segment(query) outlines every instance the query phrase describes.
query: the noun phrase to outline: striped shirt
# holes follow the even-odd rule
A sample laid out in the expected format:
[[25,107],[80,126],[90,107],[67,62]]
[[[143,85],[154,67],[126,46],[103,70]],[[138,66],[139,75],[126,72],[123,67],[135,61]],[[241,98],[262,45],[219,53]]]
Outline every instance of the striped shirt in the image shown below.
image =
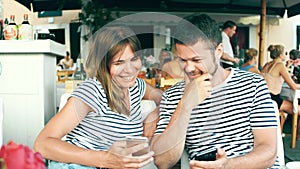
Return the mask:
[[67,134],[66,141],[77,146],[89,149],[96,150],[108,150],[112,143],[118,140],[123,140],[127,136],[141,136],[143,132],[143,129],[140,102],[143,97],[145,93],[146,86],[145,82],[141,79],[137,78],[135,85],[129,89],[130,101],[130,108],[131,112],[129,117],[123,114],[118,113],[113,111],[108,105],[107,98],[103,88],[99,81],[95,78],[93,79],[89,79],[80,84],[74,91],[71,96],[75,97],[81,100],[89,106],[95,111],[89,112],[81,122],[71,132]]
[[[252,129],[277,128],[276,116],[267,86],[263,78],[256,74],[243,71],[236,69],[231,69],[231,72],[228,78],[221,84],[213,88],[211,96],[206,99],[192,110],[190,120],[187,131],[185,145],[190,157],[188,158],[193,159],[196,154],[215,148],[223,148],[226,152],[228,157],[231,158],[241,156],[248,153],[253,149],[254,143],[254,139]],[[176,84],[164,92],[161,103],[160,112],[160,120],[155,134],[161,134],[165,130],[176,107],[183,94],[185,82],[183,81]],[[275,163],[274,168],[278,168],[278,158]]]

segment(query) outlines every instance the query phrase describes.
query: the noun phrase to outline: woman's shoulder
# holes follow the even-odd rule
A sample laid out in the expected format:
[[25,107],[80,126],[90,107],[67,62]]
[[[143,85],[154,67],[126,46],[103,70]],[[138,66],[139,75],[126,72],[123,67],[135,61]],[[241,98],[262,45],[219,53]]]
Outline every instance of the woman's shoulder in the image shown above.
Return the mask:
[[272,66],[274,67],[270,69],[272,69],[272,72],[280,72],[285,69],[287,69],[284,63],[282,62],[278,62],[274,64],[276,65]]

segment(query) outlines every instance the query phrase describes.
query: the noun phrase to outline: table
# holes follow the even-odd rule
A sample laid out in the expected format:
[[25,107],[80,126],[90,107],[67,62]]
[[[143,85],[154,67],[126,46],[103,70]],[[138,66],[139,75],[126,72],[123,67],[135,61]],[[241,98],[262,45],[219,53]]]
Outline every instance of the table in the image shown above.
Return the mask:
[[293,109],[294,115],[293,113],[292,128],[292,136],[291,147],[294,148],[296,147],[297,132],[298,118],[298,100],[300,97],[300,90],[294,90],[290,89],[290,87],[286,84],[288,83],[283,83],[282,90],[280,94],[280,96],[284,99],[285,99],[289,100],[293,102]]

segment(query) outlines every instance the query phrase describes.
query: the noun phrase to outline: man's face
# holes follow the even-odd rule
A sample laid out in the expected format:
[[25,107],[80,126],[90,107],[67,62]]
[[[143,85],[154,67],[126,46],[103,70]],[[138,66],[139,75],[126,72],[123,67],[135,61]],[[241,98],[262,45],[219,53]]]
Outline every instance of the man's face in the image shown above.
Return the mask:
[[228,30],[228,36],[231,37],[236,33],[236,26],[233,26],[233,28],[228,28],[229,32]]
[[208,48],[208,47],[205,42],[201,41],[198,41],[197,43],[191,46],[183,44],[176,44],[176,47],[178,56],[178,60],[181,66],[181,67],[188,77],[190,81],[191,81],[205,73],[214,74],[217,68],[218,64],[216,64],[216,59],[214,55],[212,55],[212,49]]

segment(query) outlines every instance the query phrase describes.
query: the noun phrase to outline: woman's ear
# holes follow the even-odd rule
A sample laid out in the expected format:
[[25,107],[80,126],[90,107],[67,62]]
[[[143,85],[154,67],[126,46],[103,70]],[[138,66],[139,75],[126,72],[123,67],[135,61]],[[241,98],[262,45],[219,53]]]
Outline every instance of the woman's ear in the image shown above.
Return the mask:
[[223,44],[221,43],[217,45],[215,52],[215,55],[219,60],[223,54]]

